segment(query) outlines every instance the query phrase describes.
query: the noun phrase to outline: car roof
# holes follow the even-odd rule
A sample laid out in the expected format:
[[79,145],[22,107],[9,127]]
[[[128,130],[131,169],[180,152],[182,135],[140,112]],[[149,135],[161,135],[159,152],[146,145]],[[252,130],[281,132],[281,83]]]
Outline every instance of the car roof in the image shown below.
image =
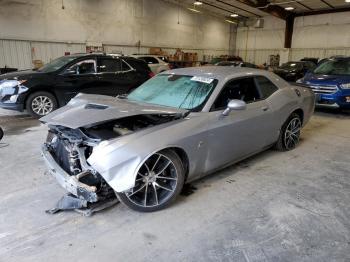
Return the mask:
[[158,55],[144,54],[134,54],[130,56],[137,57],[156,57],[156,58],[160,57],[164,57],[164,55]]
[[112,57],[120,57],[127,58],[131,58],[134,56],[126,56],[121,54],[109,53],[105,53],[98,52],[94,53],[76,53],[68,55],[66,56],[71,57],[76,57],[76,58],[88,56],[95,56]]
[[235,67],[213,66],[205,66],[201,67],[194,67],[175,69],[164,72],[160,74],[178,74],[183,75],[198,76],[217,79],[220,81],[222,81],[229,77],[232,78],[237,77],[241,77],[253,75],[261,75],[266,76],[270,78],[274,76],[273,74],[265,70],[251,68],[241,67]]

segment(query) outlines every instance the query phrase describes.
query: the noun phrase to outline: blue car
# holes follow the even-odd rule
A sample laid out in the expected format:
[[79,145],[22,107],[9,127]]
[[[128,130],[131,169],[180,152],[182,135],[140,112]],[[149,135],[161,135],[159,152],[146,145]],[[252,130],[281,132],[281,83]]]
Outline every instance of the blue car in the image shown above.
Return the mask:
[[305,76],[297,81],[297,83],[305,84],[311,88],[314,92],[316,96],[316,106],[335,108],[350,109],[350,57],[339,57],[337,58],[329,59],[319,64],[312,72],[308,72]]

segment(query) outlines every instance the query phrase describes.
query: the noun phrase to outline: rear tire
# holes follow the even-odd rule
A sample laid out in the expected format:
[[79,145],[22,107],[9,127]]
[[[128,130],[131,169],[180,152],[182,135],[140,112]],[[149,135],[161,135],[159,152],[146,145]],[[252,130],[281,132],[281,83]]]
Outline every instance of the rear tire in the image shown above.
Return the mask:
[[288,151],[294,149],[299,142],[300,137],[300,133],[302,125],[301,119],[299,115],[295,113],[292,113],[286,121],[281,128],[279,137],[275,147],[278,151]]
[[58,104],[56,98],[51,93],[43,91],[41,91],[30,94],[26,102],[26,108],[30,115],[34,117],[35,118],[39,118],[44,116],[52,112],[58,108]]
[[181,191],[184,183],[185,171],[180,157],[173,150],[165,150],[154,154],[146,160],[140,168],[136,177],[135,186],[127,192],[120,193],[116,193],[121,202],[133,210],[143,212],[151,212],[160,210],[165,208],[168,206],[174,201]]

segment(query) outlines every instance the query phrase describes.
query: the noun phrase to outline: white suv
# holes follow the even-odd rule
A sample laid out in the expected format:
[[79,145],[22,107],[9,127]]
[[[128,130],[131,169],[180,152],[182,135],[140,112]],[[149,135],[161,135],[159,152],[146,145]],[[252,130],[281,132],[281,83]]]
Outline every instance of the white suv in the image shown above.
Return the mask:
[[154,74],[158,74],[159,73],[170,69],[167,59],[163,56],[159,55],[160,56],[154,55],[143,55],[139,54],[141,55],[131,55],[134,57],[145,61],[148,65]]

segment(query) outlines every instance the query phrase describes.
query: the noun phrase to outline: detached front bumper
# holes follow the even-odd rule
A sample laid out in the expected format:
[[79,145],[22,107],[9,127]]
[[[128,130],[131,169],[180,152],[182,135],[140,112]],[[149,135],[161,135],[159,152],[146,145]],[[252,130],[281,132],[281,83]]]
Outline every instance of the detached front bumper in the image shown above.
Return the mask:
[[48,145],[44,144],[42,147],[42,155],[46,163],[49,172],[52,176],[56,178],[57,182],[70,193],[79,198],[87,201],[92,203],[98,201],[98,197],[96,191],[96,187],[87,185],[79,181],[79,175],[75,176],[71,176],[64,170],[59,166],[51,154],[50,150]]

